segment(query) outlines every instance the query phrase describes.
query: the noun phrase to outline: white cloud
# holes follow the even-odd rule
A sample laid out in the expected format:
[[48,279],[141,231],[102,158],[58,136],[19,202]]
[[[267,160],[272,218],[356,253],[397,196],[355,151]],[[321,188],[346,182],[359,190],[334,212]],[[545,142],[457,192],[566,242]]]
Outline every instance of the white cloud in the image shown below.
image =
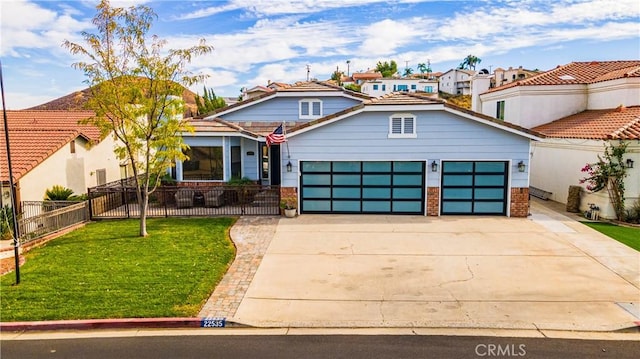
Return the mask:
[[[79,31],[85,30],[91,26],[90,20],[75,20],[69,12],[63,8],[63,14],[59,14],[54,11],[43,8],[35,4],[24,1],[11,1],[2,3],[0,30],[2,34],[2,41],[0,45],[0,55],[19,57],[23,56],[23,49],[49,49],[56,53],[65,39],[77,39]],[[27,22],[24,18],[24,14],[29,14]]]
[[[242,10],[252,14],[257,17],[261,17],[279,15],[304,14],[315,13],[333,9],[344,9],[349,7],[364,6],[375,4],[386,3],[388,0],[343,0],[339,1],[331,0],[233,0],[224,5],[207,7],[200,9],[181,15],[177,16],[177,19],[192,19],[206,17],[229,11]],[[397,0],[392,3],[398,4],[401,3],[409,3],[424,2],[424,0]]]
[[358,51],[374,55],[386,55],[394,53],[397,48],[408,44],[417,40],[422,36],[430,31],[434,21],[422,18],[415,18],[413,19],[405,19],[398,21],[387,19],[374,23],[365,27],[361,32],[365,38]]

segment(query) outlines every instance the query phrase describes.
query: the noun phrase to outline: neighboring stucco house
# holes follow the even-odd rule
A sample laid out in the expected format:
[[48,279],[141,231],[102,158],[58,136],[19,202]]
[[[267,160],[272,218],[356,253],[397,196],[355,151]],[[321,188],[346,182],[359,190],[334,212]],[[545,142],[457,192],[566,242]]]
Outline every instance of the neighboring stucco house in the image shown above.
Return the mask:
[[[615,143],[620,140],[630,141],[627,151],[628,158],[637,163],[640,151],[637,130],[639,120],[637,106],[640,106],[640,60],[626,61],[610,61],[574,62],[531,77],[496,88],[479,95],[478,105],[483,114],[536,130],[549,137],[545,141],[533,143],[531,186],[553,193],[551,199],[566,204],[569,185],[579,185],[579,180],[586,175],[579,170],[587,163],[597,162],[597,155],[603,153],[605,142]],[[614,217],[612,208],[608,205],[608,194],[604,191],[594,194],[585,192],[581,204],[581,209],[586,209],[589,203],[597,203],[603,209],[601,216],[608,218]],[[640,174],[637,168],[628,170],[626,198],[626,203],[629,207],[637,197]]]
[[358,85],[362,85],[364,82],[372,80],[382,79],[383,77],[381,73],[377,71],[373,70],[369,70],[365,72],[357,72],[352,74],[351,77],[354,83]]
[[[297,198],[299,213],[369,213],[437,215],[458,214],[525,217],[528,213],[529,159],[531,140],[539,140],[535,132],[447,104],[419,93],[394,93],[376,99],[320,82],[303,82],[236,104],[193,121],[196,132],[183,134],[185,142],[191,146],[190,159],[176,164],[177,181],[222,182],[237,176],[247,177],[263,184],[279,185],[283,196]],[[284,123],[287,142],[266,147],[265,136]]]
[[367,81],[362,84],[361,88],[361,92],[374,97],[384,96],[393,92],[415,92],[419,91],[429,94],[433,94],[437,96],[438,92],[438,80],[434,79],[402,78],[382,78],[380,79]]
[[[14,111],[8,110],[7,116],[12,167],[15,182],[17,186],[16,197],[18,201],[42,201],[46,190],[55,185],[59,185],[72,189],[76,195],[86,193],[86,188],[121,179],[120,164],[114,153],[114,142],[111,137],[101,138],[99,128],[78,123],[94,115],[92,111],[53,111],[24,110]],[[4,189],[8,189],[9,182],[6,144],[3,128],[0,143],[0,174]],[[3,195],[3,203],[8,204],[8,197]]]
[[460,69],[452,69],[442,74],[438,79],[439,81],[439,89],[440,91],[455,95],[471,95],[471,84],[472,78],[476,71]]
[[[552,199],[562,203],[566,203],[569,185],[579,185],[579,179],[586,177],[586,173],[580,172],[586,163],[597,163],[597,156],[602,155],[606,144],[617,146],[621,140],[629,144],[622,162],[628,167],[625,182],[625,206],[630,207],[640,196],[640,105],[626,108],[622,106],[614,109],[598,110],[588,110],[533,128],[547,136],[545,140],[534,145],[531,168],[531,178],[532,186],[552,192]],[[616,218],[615,212],[610,202],[607,191],[603,190],[595,193],[584,192],[581,201],[582,209],[586,210],[590,202],[596,205],[601,209],[600,216],[604,218]]]

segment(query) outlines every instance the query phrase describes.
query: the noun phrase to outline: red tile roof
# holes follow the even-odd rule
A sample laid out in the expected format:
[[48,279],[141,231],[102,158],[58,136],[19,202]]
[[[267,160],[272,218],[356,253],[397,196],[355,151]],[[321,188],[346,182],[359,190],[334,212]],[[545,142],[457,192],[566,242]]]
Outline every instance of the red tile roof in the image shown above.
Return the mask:
[[370,80],[383,78],[382,74],[379,72],[364,72],[360,73],[352,73],[351,76],[354,80]]
[[[22,111],[7,111],[7,116],[13,175],[18,180],[36,166],[72,140],[80,136],[84,137],[88,140],[97,142],[101,139],[99,130],[96,126],[79,124],[78,122],[93,116],[93,111],[38,111],[24,110]],[[3,182],[8,180],[8,166],[4,128],[3,126],[0,131],[0,178]]]
[[533,129],[544,134],[548,137],[555,138],[566,138],[589,139],[605,140],[610,139],[627,140],[640,139],[640,106],[632,106],[630,107],[619,107],[614,109],[596,110],[588,110],[537,127]]
[[631,60],[629,61],[611,61],[573,62],[534,76],[491,89],[485,93],[498,91],[509,88],[520,86],[553,85],[580,84],[588,84],[628,77],[640,77],[640,60]]

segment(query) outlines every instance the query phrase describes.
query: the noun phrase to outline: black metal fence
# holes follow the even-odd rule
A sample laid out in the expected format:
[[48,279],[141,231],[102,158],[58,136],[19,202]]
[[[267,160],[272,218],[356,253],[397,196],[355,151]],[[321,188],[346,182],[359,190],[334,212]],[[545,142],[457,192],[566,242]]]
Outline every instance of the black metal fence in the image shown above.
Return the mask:
[[66,201],[23,201],[21,204],[22,211],[18,217],[18,223],[21,243],[26,243],[49,234],[85,221],[89,220],[88,202]]
[[[237,186],[225,185],[204,185],[200,183],[183,183],[179,186],[159,186],[149,197],[147,213],[148,217],[218,216],[241,215],[276,215],[280,213],[280,193],[279,186],[241,185]],[[90,219],[125,218],[139,218],[140,210],[135,186],[123,181],[88,189]]]

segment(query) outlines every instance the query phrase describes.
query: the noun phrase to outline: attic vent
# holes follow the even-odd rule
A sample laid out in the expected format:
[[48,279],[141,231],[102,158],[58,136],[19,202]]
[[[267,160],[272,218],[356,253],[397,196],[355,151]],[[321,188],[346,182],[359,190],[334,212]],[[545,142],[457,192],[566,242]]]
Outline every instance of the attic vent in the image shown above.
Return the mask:
[[562,80],[575,80],[575,78],[573,76],[569,75],[563,75],[558,77]]

